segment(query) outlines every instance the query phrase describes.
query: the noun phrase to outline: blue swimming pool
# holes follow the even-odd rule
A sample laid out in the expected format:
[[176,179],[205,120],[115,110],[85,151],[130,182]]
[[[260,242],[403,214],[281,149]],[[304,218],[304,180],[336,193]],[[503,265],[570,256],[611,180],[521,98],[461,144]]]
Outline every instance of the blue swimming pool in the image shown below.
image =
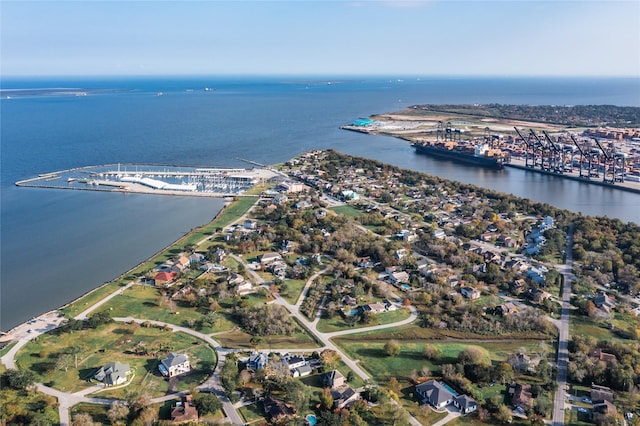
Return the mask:
[[310,415],[307,415],[305,419],[306,419],[307,424],[311,426],[315,426],[317,422],[316,416],[312,414],[308,414]]
[[459,396],[459,393],[457,392],[448,385],[445,383],[441,381],[440,384],[455,397]]

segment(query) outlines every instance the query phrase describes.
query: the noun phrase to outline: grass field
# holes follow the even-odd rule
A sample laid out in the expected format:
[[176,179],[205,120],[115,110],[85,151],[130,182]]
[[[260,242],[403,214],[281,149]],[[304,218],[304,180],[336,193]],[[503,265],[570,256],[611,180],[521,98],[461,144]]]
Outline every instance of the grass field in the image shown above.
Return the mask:
[[[598,322],[586,316],[575,314],[572,315],[570,321],[570,333],[581,336],[592,336],[599,340],[612,340],[629,342],[630,336],[627,330],[631,327],[640,328],[640,320],[628,314],[621,314],[617,313],[612,321],[606,321]],[[609,328],[609,324],[613,324],[613,329]]]
[[328,209],[331,210],[339,214],[343,214],[350,217],[355,218],[356,218],[364,213],[363,212],[350,205],[341,205],[343,206],[332,207]]
[[[257,344],[257,349],[275,349],[298,348],[315,348],[319,346],[307,333],[299,332],[291,335],[261,336],[262,341]],[[224,347],[246,349],[254,349],[256,346],[251,340],[253,336],[240,330],[236,330],[218,335],[214,338]]]
[[238,410],[246,424],[255,424],[253,423],[261,424],[266,421],[264,414],[264,409],[262,403],[258,402],[259,403],[241,407]]
[[[108,362],[115,361],[129,364],[135,375],[129,385],[115,389],[111,389],[98,393],[102,397],[112,397],[123,398],[125,393],[146,391],[155,396],[161,396],[170,390],[169,384],[156,369],[160,359],[170,351],[188,353],[193,370],[192,373],[179,378],[171,390],[185,390],[204,381],[216,365],[215,351],[203,342],[191,336],[181,333],[175,333],[155,327],[145,328],[135,324],[111,323],[95,329],[77,331],[60,336],[49,334],[40,335],[36,341],[32,341],[18,352],[17,362],[20,367],[34,371],[37,375],[37,380],[62,391],[75,392],[94,384],[90,380],[99,367]],[[56,363],[60,356],[74,347],[82,348],[78,358],[78,368],[73,363],[66,371],[56,368]],[[136,349],[142,346],[148,348],[150,352],[157,352],[157,356],[145,355],[136,355]]]
[[292,304],[296,303],[307,281],[303,280],[291,279],[287,279],[283,281],[287,286],[287,290],[286,294],[281,294],[285,300]]
[[358,323],[352,326],[346,323],[341,315],[337,314],[332,319],[323,318],[318,322],[317,327],[318,331],[323,332],[331,332],[372,326],[392,323],[404,320],[410,316],[410,313],[408,309],[397,309],[399,310],[382,313],[375,315],[372,321],[368,324]]
[[395,357],[389,357],[385,355],[383,346],[387,342],[373,341],[366,339],[355,340],[342,338],[333,339],[352,359],[360,361],[360,366],[366,369],[376,381],[386,382],[391,376],[399,379],[408,377],[414,369],[419,371],[425,366],[429,368],[433,374],[439,374],[441,364],[456,363],[458,355],[462,350],[470,346],[478,346],[489,352],[490,357],[492,361],[504,361],[506,357],[522,348],[532,352],[538,349],[538,343],[529,341],[479,342],[443,342],[433,341],[429,342],[440,349],[442,353],[441,358],[434,362],[424,358],[423,353],[425,342],[411,342],[401,341],[401,353]]

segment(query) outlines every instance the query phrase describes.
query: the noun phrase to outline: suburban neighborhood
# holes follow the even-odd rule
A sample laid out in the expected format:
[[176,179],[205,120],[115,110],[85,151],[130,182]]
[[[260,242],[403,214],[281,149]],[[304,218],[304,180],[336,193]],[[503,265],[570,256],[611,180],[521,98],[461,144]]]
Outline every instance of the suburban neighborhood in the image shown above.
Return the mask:
[[[35,322],[28,331],[2,349],[4,406],[3,422],[10,425],[54,417],[50,424],[181,424],[388,425],[539,424],[596,425],[639,424],[640,411],[640,243],[638,226],[602,218],[585,217],[545,205],[331,151],[311,151],[275,167],[277,175],[229,203],[216,219],[129,273],[59,310],[50,327]],[[26,391],[40,411],[30,414],[18,400],[26,398]]]

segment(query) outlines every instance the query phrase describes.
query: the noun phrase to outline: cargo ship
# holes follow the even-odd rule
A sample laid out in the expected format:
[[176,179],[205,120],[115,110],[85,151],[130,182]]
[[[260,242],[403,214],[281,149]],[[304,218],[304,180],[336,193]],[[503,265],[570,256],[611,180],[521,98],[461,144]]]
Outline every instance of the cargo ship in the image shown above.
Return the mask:
[[448,142],[427,142],[423,143],[417,142],[412,144],[417,153],[451,160],[490,168],[500,169],[504,167],[504,164],[509,162],[510,157],[499,149],[492,149],[487,144],[464,141],[460,141],[454,142],[450,141]]

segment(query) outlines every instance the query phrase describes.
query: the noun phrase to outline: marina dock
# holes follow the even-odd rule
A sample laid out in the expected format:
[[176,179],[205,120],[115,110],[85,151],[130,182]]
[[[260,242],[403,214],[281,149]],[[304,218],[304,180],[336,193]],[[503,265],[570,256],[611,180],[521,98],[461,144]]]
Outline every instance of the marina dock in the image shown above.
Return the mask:
[[59,189],[101,191],[166,195],[213,197],[243,196],[245,192],[260,182],[270,179],[278,174],[270,170],[259,168],[248,169],[234,168],[206,168],[139,165],[119,165],[90,166],[42,174],[36,177],[16,182],[16,186]]

